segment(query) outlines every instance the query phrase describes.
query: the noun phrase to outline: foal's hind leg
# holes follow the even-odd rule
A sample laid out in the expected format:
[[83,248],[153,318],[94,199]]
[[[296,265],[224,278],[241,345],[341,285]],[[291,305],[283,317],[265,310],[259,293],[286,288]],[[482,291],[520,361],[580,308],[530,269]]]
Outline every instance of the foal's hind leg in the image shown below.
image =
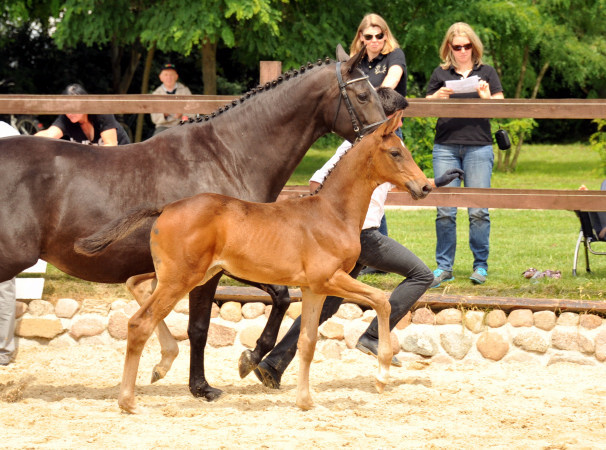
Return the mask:
[[134,393],[139,363],[144,346],[154,329],[168,314],[172,308],[187,291],[183,292],[182,288],[178,287],[158,285],[157,288],[142,306],[131,318],[128,323],[128,335],[127,348],[123,375],[118,402],[120,408],[129,413],[138,413],[142,411],[137,407]]
[[[170,369],[179,352],[177,343],[164,321],[161,320],[155,330],[159,340],[161,348],[161,361],[153,368],[152,373],[151,384],[163,378]],[[126,282],[126,286],[135,298],[139,305],[142,306],[152,293],[156,285],[157,281],[155,277],[155,272],[130,277]]]
[[274,346],[276,342],[282,320],[290,304],[290,300],[288,288],[284,286],[260,284],[242,280],[240,280],[266,291],[272,298],[272,309],[263,332],[257,341],[255,349],[251,351],[248,349],[241,354],[238,364],[240,377],[243,378],[256,368],[258,364],[262,359]]

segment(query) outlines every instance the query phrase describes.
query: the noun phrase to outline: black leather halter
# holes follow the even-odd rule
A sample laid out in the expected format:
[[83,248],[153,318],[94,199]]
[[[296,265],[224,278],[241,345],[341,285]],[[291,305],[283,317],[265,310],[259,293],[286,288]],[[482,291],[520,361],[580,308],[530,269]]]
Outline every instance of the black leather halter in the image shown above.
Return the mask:
[[336,74],[339,86],[340,94],[338,107],[337,107],[332,127],[334,129],[341,105],[341,100],[343,100],[349,113],[352,123],[354,131],[357,137],[356,140],[361,139],[367,132],[386,121],[386,119],[364,126],[360,131],[360,124],[361,122],[347,94],[346,87],[351,84],[364,81],[368,82],[368,77],[367,75],[344,82],[342,76],[340,68],[341,68],[341,62],[337,62],[336,67]]

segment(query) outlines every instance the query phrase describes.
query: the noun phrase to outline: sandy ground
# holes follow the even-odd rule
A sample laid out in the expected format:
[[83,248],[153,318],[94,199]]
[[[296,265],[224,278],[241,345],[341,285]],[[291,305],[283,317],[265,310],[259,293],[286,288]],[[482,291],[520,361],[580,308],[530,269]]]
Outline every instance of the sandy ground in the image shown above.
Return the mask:
[[312,367],[312,389],[315,407],[306,413],[295,407],[297,358],[284,375],[282,390],[264,388],[252,374],[242,381],[237,372],[238,349],[208,349],[206,366],[209,382],[226,393],[217,401],[210,403],[191,397],[187,386],[189,346],[183,345],[173,369],[164,380],[150,386],[148,379],[158,354],[158,345],[152,342],[144,352],[140,368],[137,395],[139,404],[146,408],[146,415],[133,416],[120,412],[116,401],[122,369],[124,348],[82,346],[67,348],[40,347],[21,349],[16,363],[0,368],[0,448],[321,448],[606,448],[606,367],[560,363],[547,367],[517,363],[471,363],[448,365],[406,361],[403,368],[393,368],[391,383],[381,396],[374,391],[375,360],[354,350],[346,351],[341,360],[317,358]]

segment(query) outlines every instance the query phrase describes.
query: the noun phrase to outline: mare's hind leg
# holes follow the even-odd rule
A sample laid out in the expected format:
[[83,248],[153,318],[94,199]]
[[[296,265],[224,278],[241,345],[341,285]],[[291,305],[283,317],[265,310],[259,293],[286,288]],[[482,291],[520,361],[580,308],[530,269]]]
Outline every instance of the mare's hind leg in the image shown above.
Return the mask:
[[220,272],[202,286],[198,286],[189,293],[190,309],[188,332],[190,343],[190,369],[189,388],[191,393],[196,397],[202,397],[209,401],[217,400],[221,396],[222,391],[209,385],[205,378],[204,365],[204,351],[207,340],[211,314],[211,308],[215,293],[221,274]]
[[137,407],[134,393],[138,368],[142,351],[146,342],[160,321],[166,317],[172,308],[187,291],[183,292],[181,286],[164,285],[160,283],[157,288],[143,305],[131,318],[128,323],[128,333],[127,348],[123,375],[118,402],[120,408],[129,413],[138,413],[142,411]]
[[296,406],[304,410],[308,410],[314,405],[310,394],[309,385],[309,371],[315,350],[320,316],[325,296],[313,293],[308,287],[301,287],[302,295],[301,329],[297,346],[299,353],[299,357],[300,363],[298,376]]
[[[177,343],[164,321],[161,320],[155,330],[159,340],[161,348],[161,361],[152,369],[151,384],[163,378],[170,369],[179,352]],[[135,298],[141,307],[151,295],[156,287],[157,280],[155,276],[155,272],[130,277],[126,282],[126,286]]]
[[272,309],[263,332],[257,341],[256,346],[254,350],[245,350],[241,355],[238,362],[239,368],[239,374],[241,378],[245,377],[256,368],[258,364],[262,359],[274,346],[276,342],[282,320],[290,304],[290,300],[288,287],[284,286],[262,284],[241,280],[246,283],[261,289],[268,293],[272,298]]

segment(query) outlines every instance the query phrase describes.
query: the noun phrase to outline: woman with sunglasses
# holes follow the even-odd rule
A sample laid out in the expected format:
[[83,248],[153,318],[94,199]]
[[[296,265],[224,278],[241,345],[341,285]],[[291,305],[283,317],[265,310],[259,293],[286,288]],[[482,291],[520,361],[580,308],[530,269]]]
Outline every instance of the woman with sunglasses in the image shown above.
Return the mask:
[[352,56],[358,53],[361,49],[366,48],[366,55],[358,66],[369,78],[370,83],[375,87],[383,86],[392,88],[406,97],[407,87],[407,71],[405,55],[384,19],[376,14],[367,14],[362,20],[350,47],[350,55]]
[[[480,98],[485,99],[504,98],[501,82],[494,68],[482,63],[483,45],[479,38],[468,24],[459,22],[452,25],[447,31],[439,51],[443,63],[433,71],[427,87],[427,98]],[[433,150],[433,161],[434,175],[438,177],[450,169],[462,169],[464,173],[463,180],[465,187],[489,188],[494,160],[490,122],[489,118],[438,118]],[[437,207],[436,232],[437,236],[436,253],[437,268],[434,272],[434,281],[431,288],[439,287],[441,283],[454,280],[453,270],[456,248],[456,207]],[[490,225],[488,208],[469,208],[469,245],[474,257],[473,271],[469,279],[477,285],[486,282],[488,265]],[[477,76],[477,85],[471,92],[455,93],[453,89],[445,85],[451,80],[462,80]],[[455,179],[449,186],[460,186],[460,179]]]

